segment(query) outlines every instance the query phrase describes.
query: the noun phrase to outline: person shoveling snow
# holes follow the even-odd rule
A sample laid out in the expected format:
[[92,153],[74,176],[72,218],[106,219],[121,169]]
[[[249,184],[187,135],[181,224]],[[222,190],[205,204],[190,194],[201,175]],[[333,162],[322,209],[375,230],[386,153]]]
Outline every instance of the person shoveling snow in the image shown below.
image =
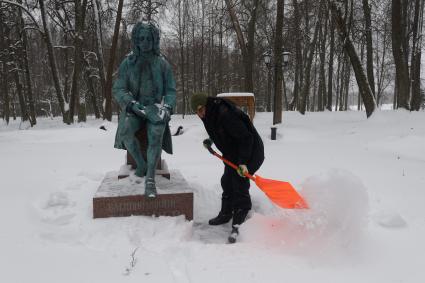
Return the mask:
[[[209,152],[223,161],[226,166],[220,183],[223,189],[221,209],[217,217],[209,220],[209,225],[219,225],[227,223],[232,219],[232,230],[228,239],[229,243],[235,243],[239,233],[239,227],[245,220],[248,213],[252,206],[249,190],[251,179],[267,195],[269,199],[282,208],[297,209],[309,209],[307,202],[301,197],[290,183],[262,178],[258,175],[252,176],[260,167],[264,160],[264,145],[257,131],[248,116],[231,102],[225,99],[208,97],[202,93],[192,95],[191,102],[191,107],[202,120],[210,138],[204,140],[203,144]],[[213,143],[223,153],[223,157],[215,152],[211,147]]]
[[246,177],[246,173],[253,174],[260,168],[264,160],[264,146],[260,136],[247,115],[231,102],[223,98],[209,97],[202,93],[197,93],[192,96],[191,101],[191,106],[193,110],[201,119],[210,138],[204,140],[203,144],[206,148],[210,148],[214,142],[218,149],[222,152],[224,157],[234,163],[238,164],[237,170],[229,166],[225,166],[223,175],[221,179],[221,184],[223,191],[222,196],[221,209],[218,215],[214,218],[209,220],[209,225],[219,225],[224,224],[232,220],[232,230],[228,239],[230,243],[234,243],[239,233],[239,226],[245,221],[246,217],[252,206],[251,199],[249,192],[250,184],[250,180]]

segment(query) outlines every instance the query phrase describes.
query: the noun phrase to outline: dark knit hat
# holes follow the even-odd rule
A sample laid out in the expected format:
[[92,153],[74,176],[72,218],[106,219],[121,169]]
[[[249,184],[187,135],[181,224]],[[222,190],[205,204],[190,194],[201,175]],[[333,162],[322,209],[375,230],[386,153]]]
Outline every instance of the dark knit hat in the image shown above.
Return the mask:
[[194,112],[196,112],[198,108],[198,106],[205,106],[207,102],[207,95],[204,93],[196,93],[192,95],[190,103],[191,103],[191,107]]

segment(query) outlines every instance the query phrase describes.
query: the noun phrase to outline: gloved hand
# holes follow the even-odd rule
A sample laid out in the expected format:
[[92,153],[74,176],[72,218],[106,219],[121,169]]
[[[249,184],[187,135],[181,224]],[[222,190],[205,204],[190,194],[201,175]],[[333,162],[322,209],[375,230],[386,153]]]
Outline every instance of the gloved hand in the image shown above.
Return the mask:
[[247,166],[243,164],[242,164],[238,166],[237,173],[242,177],[246,177],[245,174],[249,173],[248,170]]
[[212,146],[213,142],[210,138],[208,138],[203,141],[203,146],[208,149],[209,148]]
[[136,115],[143,118],[146,117],[145,107],[139,103],[135,101],[131,101],[127,107],[127,112],[131,112]]

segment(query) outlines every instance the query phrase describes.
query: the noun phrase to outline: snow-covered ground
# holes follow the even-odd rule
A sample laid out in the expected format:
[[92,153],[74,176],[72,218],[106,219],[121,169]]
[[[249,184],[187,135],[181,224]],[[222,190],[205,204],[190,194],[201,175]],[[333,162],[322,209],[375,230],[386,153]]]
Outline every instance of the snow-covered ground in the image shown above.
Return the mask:
[[[18,122],[0,126],[0,283],[53,282],[103,282],[319,282],[425,282],[425,112],[380,111],[367,120],[362,112],[312,113],[302,116],[296,112],[284,113],[284,124],[278,128],[278,141],[270,141],[271,113],[257,113],[255,123],[265,143],[266,159],[258,174],[264,177],[291,182],[309,202],[311,209],[304,211],[283,210],[272,205],[260,190],[252,185],[253,212],[242,228],[239,242],[233,245],[224,244],[231,226],[209,227],[205,223],[219,211],[221,190],[219,181],[223,168],[223,164],[206,152],[201,143],[207,134],[196,116],[173,117],[172,128],[184,126],[184,135],[173,137],[175,155],[164,155],[171,170],[178,169],[192,186],[195,194],[194,222],[188,222],[182,217],[161,217],[157,218],[138,216],[124,218],[92,219],[92,198],[106,173],[118,169],[124,162],[124,152],[113,148],[116,124],[91,119],[88,123],[65,126],[58,120],[39,119],[37,127],[20,131]],[[99,130],[100,125],[105,125],[107,131]]]

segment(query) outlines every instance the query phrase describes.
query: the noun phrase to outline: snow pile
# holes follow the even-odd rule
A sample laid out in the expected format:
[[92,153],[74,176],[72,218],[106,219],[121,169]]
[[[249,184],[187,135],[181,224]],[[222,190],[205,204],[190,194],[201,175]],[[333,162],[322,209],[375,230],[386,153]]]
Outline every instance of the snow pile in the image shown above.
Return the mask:
[[372,218],[379,225],[386,228],[403,228],[407,226],[407,223],[403,217],[398,213],[392,210],[386,209],[388,210],[382,210],[374,214]]
[[242,228],[243,241],[261,243],[267,246],[275,248],[280,247],[284,250],[303,254],[312,252],[319,253],[331,253],[349,249],[357,244],[367,226],[368,208],[368,196],[367,191],[360,179],[347,171],[339,169],[330,171],[325,174],[308,178],[302,185],[302,194],[310,205],[310,209],[289,211],[278,209],[270,215],[255,214]]

